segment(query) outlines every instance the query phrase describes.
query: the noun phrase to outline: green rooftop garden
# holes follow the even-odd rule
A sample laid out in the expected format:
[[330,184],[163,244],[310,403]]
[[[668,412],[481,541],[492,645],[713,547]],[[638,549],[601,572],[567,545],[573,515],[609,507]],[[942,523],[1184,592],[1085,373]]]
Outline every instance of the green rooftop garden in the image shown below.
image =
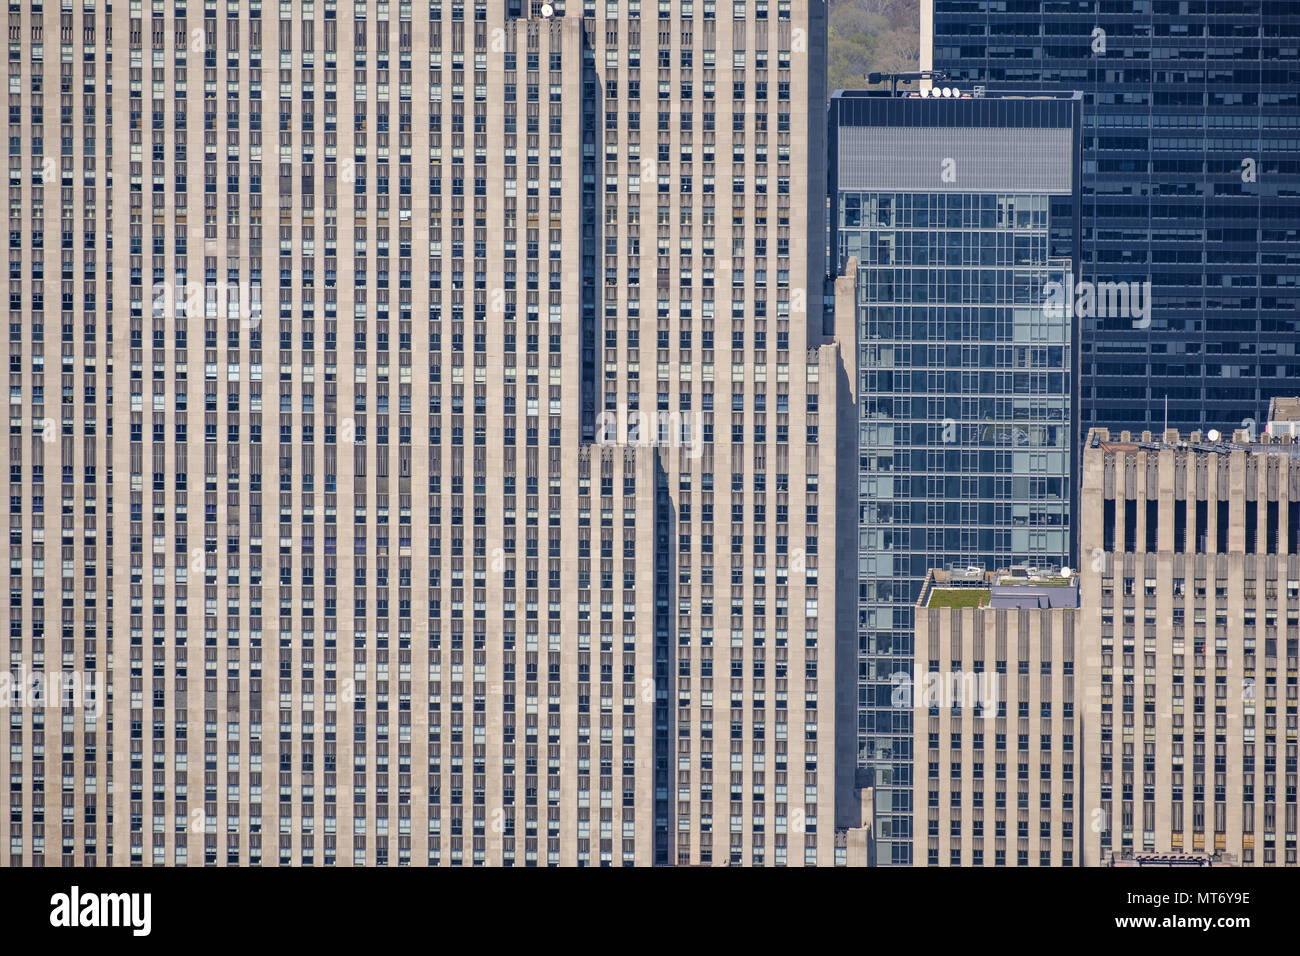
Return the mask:
[[986,588],[963,587],[965,588],[932,588],[927,607],[932,608],[959,608],[987,606],[990,600],[990,590]]

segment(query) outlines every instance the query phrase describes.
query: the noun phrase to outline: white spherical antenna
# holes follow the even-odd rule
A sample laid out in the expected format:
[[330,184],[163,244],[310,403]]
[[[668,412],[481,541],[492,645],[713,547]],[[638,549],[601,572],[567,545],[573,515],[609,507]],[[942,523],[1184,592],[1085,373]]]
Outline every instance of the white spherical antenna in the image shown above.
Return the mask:
[[1221,435],[1219,431],[1215,429],[1210,429],[1207,434],[1208,439],[1211,443],[1215,443],[1219,441],[1221,437]]
[[1067,566],[1063,566],[1061,569],[1060,574],[1061,577],[1066,578],[1070,577],[1072,573],[1071,569]]
[[548,19],[554,15],[554,7],[549,3],[543,3],[540,9],[541,16]]

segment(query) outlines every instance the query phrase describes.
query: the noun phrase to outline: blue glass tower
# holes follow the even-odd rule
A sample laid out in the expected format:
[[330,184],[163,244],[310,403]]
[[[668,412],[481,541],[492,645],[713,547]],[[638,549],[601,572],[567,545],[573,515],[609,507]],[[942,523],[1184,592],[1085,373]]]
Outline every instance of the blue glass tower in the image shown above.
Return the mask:
[[1077,479],[1077,323],[1072,309],[1050,305],[1075,283],[1078,262],[1081,96],[1008,94],[967,88],[947,97],[853,91],[834,95],[830,108],[832,247],[841,268],[856,258],[859,368],[859,786],[873,787],[876,864],[912,863],[912,706],[913,610],[928,569],[955,565],[993,570],[1023,563],[1042,568],[1070,564],[1076,520],[1072,491]]
[[1147,322],[1120,315],[1083,320],[1081,344],[1081,434],[1094,425],[1134,430],[1177,427],[1261,430],[1270,397],[1294,395],[1300,364],[1300,3],[1291,0],[921,0],[933,9],[933,66],[958,84],[1017,84],[1084,91],[1082,274],[1094,282],[1150,282],[1154,299]]

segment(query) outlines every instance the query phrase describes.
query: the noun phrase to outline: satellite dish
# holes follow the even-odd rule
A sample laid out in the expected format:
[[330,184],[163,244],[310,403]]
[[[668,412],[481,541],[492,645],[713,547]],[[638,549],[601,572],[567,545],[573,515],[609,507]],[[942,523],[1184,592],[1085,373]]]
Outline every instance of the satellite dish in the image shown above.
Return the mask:
[[541,16],[548,19],[554,15],[554,7],[549,3],[543,3],[540,9]]
[[1072,573],[1071,569],[1067,566],[1063,566],[1061,569],[1060,576],[1066,578],[1070,577]]
[[1210,429],[1207,434],[1208,440],[1212,443],[1216,443],[1220,440],[1221,436],[1219,431],[1215,429]]

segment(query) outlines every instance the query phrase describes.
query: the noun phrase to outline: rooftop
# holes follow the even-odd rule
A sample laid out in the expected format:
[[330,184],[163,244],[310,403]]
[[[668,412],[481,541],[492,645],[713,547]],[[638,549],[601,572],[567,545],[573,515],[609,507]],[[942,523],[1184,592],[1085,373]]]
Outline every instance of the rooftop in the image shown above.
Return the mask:
[[1300,420],[1300,397],[1285,398],[1281,397],[1270,398],[1269,415],[1270,422],[1287,422]]
[[[1015,100],[1034,99],[1057,100],[1082,100],[1083,92],[1075,90],[1038,89],[1030,87],[1020,89],[1004,86],[995,87],[985,84],[935,79],[931,90],[924,95],[915,87],[903,87],[892,93],[889,89],[846,89],[832,91],[831,99],[853,99],[896,98],[941,100],[946,99],[994,99]],[[955,91],[946,97],[941,92],[937,94],[933,90],[946,88]]]
[[[1229,454],[1239,450],[1249,454],[1280,455],[1290,457],[1300,457],[1300,433],[1287,424],[1292,419],[1282,418],[1270,422],[1262,433],[1257,435],[1243,429],[1236,430],[1229,436],[1215,429],[1192,431],[1184,437],[1177,429],[1168,429],[1158,436],[1147,430],[1136,436],[1126,430],[1114,438],[1106,428],[1091,428],[1085,441],[1085,451],[1097,449],[1108,452],[1158,452],[1167,450],[1209,454]],[[1295,412],[1300,415],[1300,406]]]
[[1225,867],[1235,865],[1235,855],[1224,853],[1209,854],[1201,851],[1185,852],[1172,851],[1165,853],[1156,852],[1120,853],[1111,853],[1108,865],[1112,867]]
[[924,582],[918,603],[918,607],[937,608],[1008,608],[1019,609],[1067,607],[1076,609],[1079,605],[1078,575],[1068,568],[1045,570],[1019,566],[996,572],[986,572],[976,567],[932,569]]
[[947,607],[951,608],[984,607],[990,602],[991,590],[987,588],[967,587],[937,587],[930,590],[929,599],[926,606],[934,608]]

